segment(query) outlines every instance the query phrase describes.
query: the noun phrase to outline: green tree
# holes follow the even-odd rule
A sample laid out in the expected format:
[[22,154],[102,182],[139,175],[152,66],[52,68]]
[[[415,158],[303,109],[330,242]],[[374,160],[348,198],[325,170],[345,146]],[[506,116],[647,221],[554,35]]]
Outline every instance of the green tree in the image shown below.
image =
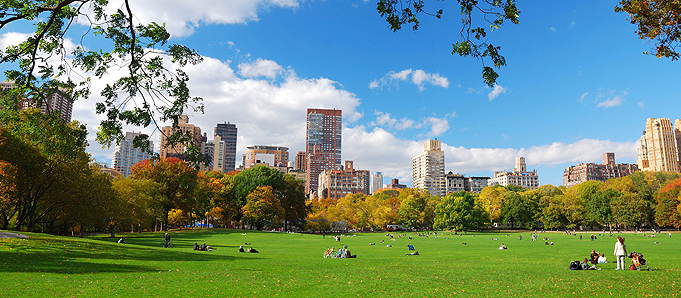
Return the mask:
[[290,225],[301,227],[305,225],[304,221],[307,213],[305,202],[306,202],[304,183],[304,181],[300,179],[296,179],[293,175],[285,175],[280,196],[280,202],[283,209],[284,207],[284,229],[288,230]]
[[602,191],[598,191],[590,197],[590,199],[585,202],[585,223],[589,225],[599,224],[598,225],[611,227],[610,225],[613,220],[611,202],[619,199],[623,194],[619,191],[609,188]]
[[502,223],[506,224],[510,223],[512,229],[515,223],[519,223],[524,224],[531,220],[533,214],[528,203],[523,196],[516,192],[512,191],[508,191],[504,193],[504,198],[501,209]]
[[401,201],[398,211],[399,221],[409,227],[417,227],[421,228],[430,227],[433,225],[435,215],[434,208],[438,200],[426,190],[411,188],[401,190],[399,197]]
[[610,204],[613,212],[613,218],[614,222],[620,225],[633,226],[639,226],[647,220],[646,211],[649,207],[648,202],[641,198],[638,194],[632,193],[627,193],[613,199]]
[[[459,41],[453,44],[452,54],[457,54],[464,57],[471,56],[481,61],[483,67],[482,76],[484,81],[488,86],[493,87],[498,77],[497,70],[506,65],[506,60],[500,53],[501,47],[488,43],[487,33],[501,28],[505,21],[509,21],[515,24],[519,23],[520,10],[516,7],[515,0],[497,1],[457,0],[460,8],[462,27],[458,35]],[[422,14],[433,16],[440,19],[444,13],[442,9],[435,11],[428,11],[425,7],[425,0],[378,0],[377,9],[379,13],[388,23],[388,27],[394,31],[400,30],[403,25],[411,25],[413,30],[419,29],[420,23],[419,18]],[[482,19],[491,29],[486,29],[473,21],[473,16],[480,13]],[[487,65],[487,61],[491,62],[492,67]]]
[[130,177],[115,179],[112,183],[112,187],[115,193],[126,205],[130,215],[131,231],[134,231],[136,225],[139,232],[143,229],[151,229],[155,223],[163,220],[163,207],[160,203],[162,199],[158,183],[150,179],[136,179]]
[[[159,122],[170,121],[177,127],[179,117],[189,108],[198,111],[204,111],[201,98],[191,97],[187,84],[189,78],[181,68],[189,64],[201,63],[202,57],[192,50],[179,44],[169,44],[170,35],[163,26],[156,23],[139,24],[129,5],[130,0],[124,0],[122,5],[112,13],[108,13],[109,0],[2,0],[0,4],[0,29],[10,25],[33,27],[34,33],[18,45],[8,47],[0,52],[0,62],[13,63],[17,68],[6,71],[7,78],[15,82],[15,90],[3,93],[0,105],[5,107],[16,106],[19,100],[30,98],[39,106],[58,90],[73,100],[89,97],[92,77],[99,79],[108,74],[111,67],[124,67],[127,71],[102,90],[103,102],[97,103],[95,112],[106,117],[100,124],[97,140],[107,146],[124,140],[123,125],[132,125],[144,127],[157,126]],[[65,47],[68,32],[76,22],[89,22],[91,36],[80,39],[81,44],[69,53]],[[134,140],[135,145],[146,150],[149,142],[149,135],[142,134]],[[179,132],[169,137],[169,141],[191,143],[191,139]],[[199,161],[200,156],[198,150],[193,150],[193,160]],[[0,114],[13,113],[12,109],[2,109]],[[170,60],[172,65],[169,69],[166,60]],[[72,55],[74,59],[66,59],[66,55]]]
[[450,194],[446,196],[436,205],[435,210],[434,228],[439,229],[453,229],[456,231],[470,230],[478,227],[479,222],[484,215],[482,211],[475,207],[475,199],[473,195],[462,191],[457,193]]
[[63,200],[73,183],[79,183],[74,178],[74,172],[88,167],[89,157],[85,150],[87,133],[85,127],[76,122],[66,124],[55,115],[45,115],[34,109],[30,109],[15,113],[0,113],[0,124],[4,136],[2,145],[6,148],[0,148],[0,159],[17,167],[17,190],[16,195],[17,203],[14,211],[15,217],[15,230],[24,227],[31,232],[35,225],[50,213],[60,208],[65,204]]

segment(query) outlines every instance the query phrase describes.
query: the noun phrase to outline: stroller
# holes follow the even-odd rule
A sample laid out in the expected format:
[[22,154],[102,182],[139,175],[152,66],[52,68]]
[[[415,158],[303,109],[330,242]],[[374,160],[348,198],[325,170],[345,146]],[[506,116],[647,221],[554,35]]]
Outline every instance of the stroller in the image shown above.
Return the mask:
[[632,264],[630,268],[632,270],[638,270],[640,271],[642,266],[646,267],[645,271],[646,270],[650,271],[651,270],[647,263],[648,262],[644,259],[642,254],[634,251],[630,251],[627,257],[631,258]]

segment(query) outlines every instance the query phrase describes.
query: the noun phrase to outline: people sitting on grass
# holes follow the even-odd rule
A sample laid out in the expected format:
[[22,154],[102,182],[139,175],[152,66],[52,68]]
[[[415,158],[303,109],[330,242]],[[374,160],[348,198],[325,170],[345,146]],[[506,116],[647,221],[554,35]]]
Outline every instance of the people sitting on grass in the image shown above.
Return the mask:
[[408,247],[408,250],[415,250],[414,246],[410,244],[406,246]]
[[245,253],[245,251],[243,247],[243,245],[240,245],[238,252],[241,253]]
[[591,252],[589,261],[594,265],[598,263],[599,253],[595,252],[595,250],[592,250]]
[[119,244],[127,244],[124,237],[120,238],[117,242]]
[[193,250],[198,251],[196,250],[200,250],[200,245],[199,247],[198,243],[195,242]]
[[600,253],[600,254],[597,261],[599,262],[597,263],[607,263],[607,260],[603,253]]
[[500,247],[498,249],[500,250],[504,250],[509,249],[502,243]]

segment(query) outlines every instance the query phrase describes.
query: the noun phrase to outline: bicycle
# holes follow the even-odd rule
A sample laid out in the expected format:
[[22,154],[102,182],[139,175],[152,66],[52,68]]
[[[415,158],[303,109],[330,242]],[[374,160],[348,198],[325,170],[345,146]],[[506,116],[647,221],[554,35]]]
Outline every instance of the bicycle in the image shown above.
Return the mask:
[[167,247],[166,247],[166,243],[164,239],[160,244],[160,246],[164,248],[173,248],[174,246],[172,242],[169,242],[167,245]]

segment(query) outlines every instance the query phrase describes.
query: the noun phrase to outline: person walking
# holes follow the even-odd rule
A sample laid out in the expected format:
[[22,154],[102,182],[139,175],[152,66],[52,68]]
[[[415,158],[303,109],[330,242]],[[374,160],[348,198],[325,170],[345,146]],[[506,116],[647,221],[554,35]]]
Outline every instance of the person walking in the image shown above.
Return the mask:
[[616,256],[617,262],[617,266],[616,270],[625,270],[625,256],[627,255],[626,246],[624,243],[625,238],[618,236],[617,239],[614,250],[614,255]]
[[168,233],[165,233],[164,243],[164,247],[167,248],[169,247],[170,241],[170,237]]

